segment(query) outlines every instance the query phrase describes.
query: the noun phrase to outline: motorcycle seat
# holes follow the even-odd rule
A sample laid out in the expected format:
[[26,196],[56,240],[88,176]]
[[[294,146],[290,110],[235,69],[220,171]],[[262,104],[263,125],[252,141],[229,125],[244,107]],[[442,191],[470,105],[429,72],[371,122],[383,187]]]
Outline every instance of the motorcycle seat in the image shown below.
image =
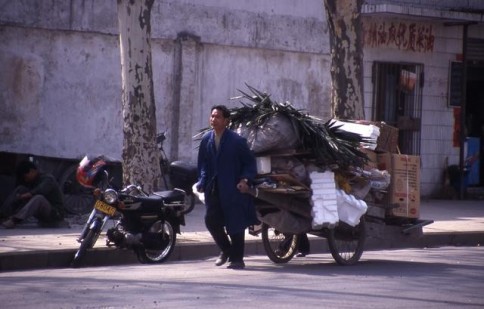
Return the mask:
[[153,194],[149,196],[146,196],[136,197],[137,200],[144,201],[149,203],[150,202],[160,202],[163,198],[160,196]]
[[182,191],[176,190],[167,190],[169,191],[165,191],[153,192],[153,195],[160,197],[164,200],[165,203],[169,204],[173,202],[183,201],[185,197],[185,195]]

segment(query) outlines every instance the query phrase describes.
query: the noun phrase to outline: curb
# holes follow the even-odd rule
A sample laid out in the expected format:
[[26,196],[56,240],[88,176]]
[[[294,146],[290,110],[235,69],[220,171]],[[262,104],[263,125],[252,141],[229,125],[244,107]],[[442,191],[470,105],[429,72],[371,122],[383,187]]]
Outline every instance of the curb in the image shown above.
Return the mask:
[[[365,246],[365,251],[385,250],[411,248],[426,248],[448,246],[479,246],[484,243],[484,232],[425,233],[417,232],[410,235],[394,234],[389,241],[388,236],[384,238],[373,235],[368,237]],[[0,272],[11,271],[58,268],[68,268],[77,249],[65,249],[63,250],[47,250],[5,253],[0,254]],[[133,251],[110,248],[94,248],[87,252],[82,267],[87,267],[140,264]],[[171,257],[165,262],[213,259],[219,254],[218,249],[213,242],[177,242]],[[246,240],[245,256],[256,255],[266,255],[263,246],[262,240]],[[311,253],[316,254],[329,254],[326,239],[317,237],[310,237]]]

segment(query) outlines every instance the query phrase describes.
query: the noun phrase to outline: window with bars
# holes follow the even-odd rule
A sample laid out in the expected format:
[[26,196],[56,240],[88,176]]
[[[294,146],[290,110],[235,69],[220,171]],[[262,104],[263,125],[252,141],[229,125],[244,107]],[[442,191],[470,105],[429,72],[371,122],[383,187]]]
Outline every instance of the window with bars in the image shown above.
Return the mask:
[[372,117],[374,121],[383,121],[390,125],[399,128],[399,148],[401,153],[412,155],[420,155],[421,126],[423,73],[423,65],[419,64],[405,63],[374,62],[372,75],[373,85],[373,108]]

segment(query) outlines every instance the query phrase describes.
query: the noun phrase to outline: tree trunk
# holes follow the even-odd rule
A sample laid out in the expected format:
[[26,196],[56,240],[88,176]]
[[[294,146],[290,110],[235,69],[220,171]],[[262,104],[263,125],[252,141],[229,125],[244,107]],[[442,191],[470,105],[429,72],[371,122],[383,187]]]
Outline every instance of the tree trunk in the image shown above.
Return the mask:
[[123,132],[124,136],[122,157],[123,161],[123,185],[134,184],[141,185],[145,191],[150,192],[160,189],[161,179],[161,173],[159,163],[159,154],[156,143],[156,123],[152,71],[151,48],[151,10],[154,0],[118,0],[118,18],[120,38],[120,48],[122,71],[122,94]]
[[332,62],[331,66],[332,88],[331,100],[333,117],[339,119],[364,119],[363,85],[362,56],[363,58],[362,43],[362,29],[360,13],[361,12],[362,0],[324,0],[325,10],[326,8],[330,37],[331,56]]

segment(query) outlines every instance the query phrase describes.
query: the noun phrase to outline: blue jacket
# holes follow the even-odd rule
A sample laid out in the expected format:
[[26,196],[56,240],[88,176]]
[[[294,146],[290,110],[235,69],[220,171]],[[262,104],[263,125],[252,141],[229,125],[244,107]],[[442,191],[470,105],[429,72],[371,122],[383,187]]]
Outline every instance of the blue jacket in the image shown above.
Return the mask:
[[252,196],[240,192],[236,187],[239,181],[244,178],[248,179],[250,184],[257,174],[257,169],[254,155],[248,146],[245,138],[230,130],[225,129],[220,141],[219,150],[216,150],[213,130],[204,135],[200,144],[198,158],[199,180],[198,185],[204,189],[206,207],[211,207],[212,198],[210,192],[214,184],[214,179],[216,179],[219,193],[220,203],[224,213],[225,223],[228,234],[234,234],[242,232],[249,226],[258,222],[256,215]]

